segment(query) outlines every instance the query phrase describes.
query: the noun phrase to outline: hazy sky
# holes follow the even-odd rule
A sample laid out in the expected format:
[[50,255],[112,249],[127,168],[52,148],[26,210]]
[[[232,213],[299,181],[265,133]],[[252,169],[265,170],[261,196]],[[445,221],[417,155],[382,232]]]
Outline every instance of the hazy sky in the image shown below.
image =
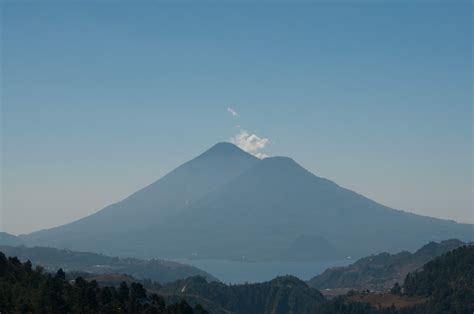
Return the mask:
[[255,153],[290,156],[309,170],[389,206],[421,214],[467,222],[473,222],[472,4],[459,2],[386,4],[345,2],[337,4],[251,4],[171,4],[101,2],[82,4],[53,2],[39,4],[2,2],[1,30],[2,138],[2,230],[16,234],[28,232],[65,223],[92,213],[148,184],[218,142],[254,134],[265,140],[251,142],[265,147],[246,146]]

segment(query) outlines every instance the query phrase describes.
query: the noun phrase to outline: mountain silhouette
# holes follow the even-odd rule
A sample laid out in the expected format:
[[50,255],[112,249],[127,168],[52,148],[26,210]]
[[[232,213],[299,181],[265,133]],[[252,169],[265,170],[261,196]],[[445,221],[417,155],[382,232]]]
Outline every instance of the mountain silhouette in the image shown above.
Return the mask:
[[0,232],[0,245],[12,245],[16,246],[24,244],[22,240],[18,237],[8,233],[4,232]]
[[249,259],[312,260],[343,258],[349,256],[359,256],[382,250],[397,251],[404,249],[414,249],[429,241],[439,241],[451,237],[472,238],[472,225],[458,224],[454,222],[416,215],[383,206],[359,194],[341,187],[329,180],[315,176],[290,158],[284,157],[270,157],[262,160],[234,179],[208,194],[191,205],[189,210],[170,218],[164,226],[155,226],[137,239],[147,238],[161,233],[160,239],[164,239],[175,231],[179,231],[173,238],[173,242],[157,240],[159,250],[155,253],[173,256],[181,256],[190,251],[207,258]]
[[[32,233],[22,237],[30,243],[37,245],[50,245],[63,248],[70,248],[96,251],[103,244],[103,251],[113,253],[115,247],[125,255],[127,250],[122,250],[123,244],[134,232],[162,222],[170,215],[183,210],[190,204],[219,186],[227,182],[260,160],[243,151],[233,144],[227,143],[218,143],[202,154],[178,167],[152,184],[134,193],[122,201],[108,206],[94,214],[65,225]],[[123,243],[114,243],[118,240]]]
[[318,177],[305,169],[292,159],[285,157],[271,157],[260,160],[228,143],[219,143],[201,155],[177,168],[161,179],[117,204],[112,205],[93,215],[67,225],[34,233],[23,237],[29,243],[103,252],[110,254],[170,258],[195,257],[240,260],[319,260],[344,258],[348,256],[359,257],[380,251],[394,252],[414,249],[429,241],[439,241],[450,238],[473,240],[473,225],[416,215],[384,206],[350,190],[346,189],[327,179]]
[[308,281],[308,285],[314,288],[321,289],[345,289],[364,290],[387,291],[391,289],[395,282],[402,283],[408,273],[415,272],[422,268],[424,264],[443,254],[467,244],[456,239],[449,239],[439,243],[431,242],[425,245],[413,253],[407,251],[403,251],[395,254],[381,253],[364,257],[345,267],[336,267],[327,269],[322,273],[314,277]]

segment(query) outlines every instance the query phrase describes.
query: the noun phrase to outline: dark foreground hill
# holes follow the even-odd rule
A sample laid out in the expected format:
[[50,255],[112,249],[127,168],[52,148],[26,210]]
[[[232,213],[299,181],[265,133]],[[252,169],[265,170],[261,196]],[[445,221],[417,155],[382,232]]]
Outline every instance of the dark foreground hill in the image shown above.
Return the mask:
[[[235,313],[249,314],[282,313],[317,313],[319,308],[326,301],[320,292],[307,286],[307,284],[295,277],[289,276],[278,277],[270,281],[261,283],[237,285],[227,285],[222,283],[214,282],[208,283],[203,277],[194,277],[164,285],[160,290],[160,294],[180,296],[189,302],[197,296],[211,301],[222,309]],[[191,300],[187,300],[190,295]]]
[[155,294],[148,294],[141,284],[135,283],[128,285],[124,283],[117,288],[113,287],[101,287],[94,281],[87,281],[79,277],[72,282],[67,281],[64,272],[59,269],[55,275],[43,272],[41,268],[33,269],[30,262],[21,263],[16,257],[7,258],[4,254],[0,252],[0,313],[50,313],[54,314],[71,313],[190,313],[206,313],[199,305],[193,308],[183,301],[176,304],[166,304],[163,298]]
[[90,253],[43,247],[31,247],[19,246],[15,247],[9,246],[0,246],[0,250],[9,256],[15,256],[22,261],[30,261],[35,265],[40,265],[50,271],[55,271],[60,268],[67,272],[84,272],[94,274],[127,274],[139,279],[150,279],[161,283],[165,283],[197,275],[202,276],[211,281],[218,280],[208,273],[192,266],[175,262],[155,259],[149,260],[143,260],[132,258],[122,258],[106,256],[101,254]]
[[403,250],[413,250],[430,241],[439,241],[450,238],[457,238],[466,241],[474,240],[473,225],[421,216],[386,207],[352,191],[346,189],[329,180],[314,175],[289,158],[275,157],[259,160],[229,143],[220,143],[194,159],[177,168],[161,179],[118,203],[112,205],[90,216],[69,224],[23,236],[28,245],[46,245],[86,251],[93,251],[122,256],[173,258],[207,258],[241,260],[257,260],[312,261],[364,256],[382,251],[395,252]]
[[[160,289],[160,293],[166,296],[171,296],[176,300],[183,299],[191,303],[200,300],[206,300],[213,305],[213,313],[308,313],[331,314],[413,314],[460,313],[471,314],[474,309],[474,245],[460,247],[447,252],[424,265],[421,270],[410,273],[400,285],[394,285],[391,292],[352,292],[346,295],[329,300],[324,299],[319,291],[311,288],[297,278],[289,276],[280,277],[268,282],[254,284],[236,285],[227,285],[220,283],[208,283],[205,279],[197,277],[190,278],[165,285]],[[456,246],[460,242],[452,241],[447,241],[440,245],[428,244],[417,252],[418,256],[429,255]]]
[[383,253],[377,255],[373,255],[360,259],[354,263],[346,267],[331,268],[325,271],[321,274],[309,280],[308,283],[311,287],[319,289],[340,289],[369,290],[386,291],[392,288],[396,282],[402,283],[408,273],[413,272],[423,267],[423,265],[436,257],[463,245],[464,243],[458,240],[448,240],[438,243],[432,242],[422,247],[414,253],[411,253],[406,251],[395,254]]
[[461,314],[470,314],[474,312],[474,246],[468,245],[459,248],[442,255],[424,265],[422,270],[409,274],[406,278],[402,287],[395,285],[392,294],[366,293],[356,293],[334,299],[325,304],[322,313],[328,313],[350,314],[354,313],[375,314],[389,314],[393,313],[408,314],[442,314],[446,313]]
[[409,274],[406,278],[403,286],[405,295],[418,296],[429,298],[426,307],[429,313],[474,313],[474,245],[467,245],[446,253],[438,257],[424,265],[421,271]]
[[[207,282],[203,277],[194,277],[170,283],[163,286],[152,285],[147,292],[141,284],[126,276],[116,276],[101,283],[113,282],[113,286],[100,286],[90,276],[86,281],[80,277],[70,282],[62,270],[57,271],[55,275],[45,273],[38,267],[34,270],[30,262],[21,263],[16,257],[7,258],[0,252],[0,312],[5,313],[27,312],[47,313],[203,313],[202,305],[212,313],[267,313],[372,314],[413,314],[462,313],[471,314],[474,310],[474,246],[463,246],[447,253],[424,265],[423,270],[408,274],[402,287],[396,284],[390,293],[353,292],[327,301],[318,290],[311,288],[302,281],[292,276],[283,276],[267,282],[241,285],[227,285],[216,282]],[[128,281],[119,284],[114,281],[118,280]]]

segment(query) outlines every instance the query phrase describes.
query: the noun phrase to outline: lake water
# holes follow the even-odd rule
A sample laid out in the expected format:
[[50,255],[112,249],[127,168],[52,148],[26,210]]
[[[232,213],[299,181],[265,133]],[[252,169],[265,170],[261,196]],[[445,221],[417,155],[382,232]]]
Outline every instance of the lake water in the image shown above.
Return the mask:
[[321,273],[328,268],[338,266],[345,266],[355,261],[349,259],[336,261],[320,262],[249,262],[203,259],[178,259],[175,261],[195,266],[213,275],[223,282],[237,284],[248,282],[248,283],[257,282],[268,281],[278,276],[285,275],[293,275],[303,280],[307,280]]

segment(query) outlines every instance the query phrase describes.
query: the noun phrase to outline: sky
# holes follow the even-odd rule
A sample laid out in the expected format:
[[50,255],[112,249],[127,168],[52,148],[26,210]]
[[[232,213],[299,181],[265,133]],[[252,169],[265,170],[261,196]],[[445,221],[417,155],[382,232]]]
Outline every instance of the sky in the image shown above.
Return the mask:
[[368,2],[355,1],[321,2],[213,2],[187,3],[96,1],[81,2],[41,1],[2,1],[1,6],[1,209],[0,230],[15,234],[26,233],[63,224],[85,216],[122,199],[221,141],[232,141],[261,158],[268,156],[289,156],[316,175],[325,177],[385,205],[419,214],[473,223],[473,216],[472,3],[456,1]]

